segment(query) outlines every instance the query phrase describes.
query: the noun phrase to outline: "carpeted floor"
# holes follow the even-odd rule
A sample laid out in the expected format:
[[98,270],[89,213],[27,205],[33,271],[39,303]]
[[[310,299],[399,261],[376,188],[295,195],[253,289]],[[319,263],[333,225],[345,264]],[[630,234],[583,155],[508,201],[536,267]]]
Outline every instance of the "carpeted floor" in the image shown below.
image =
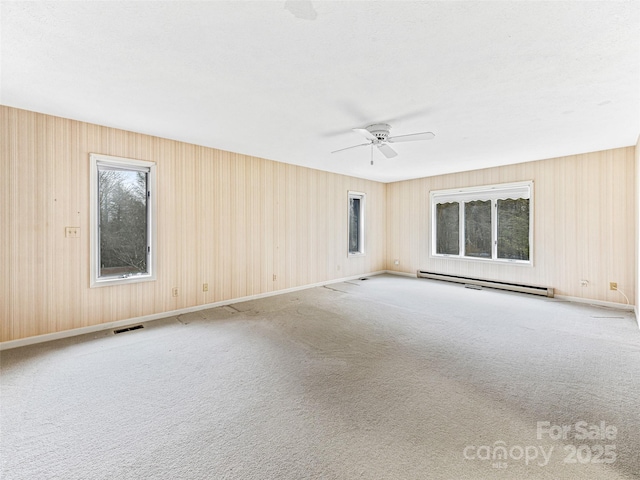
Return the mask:
[[474,290],[448,283],[384,275],[174,317],[146,324],[145,328],[116,335],[106,332],[2,352],[0,430],[2,479],[313,479],[640,479],[640,335],[632,313],[486,289]]

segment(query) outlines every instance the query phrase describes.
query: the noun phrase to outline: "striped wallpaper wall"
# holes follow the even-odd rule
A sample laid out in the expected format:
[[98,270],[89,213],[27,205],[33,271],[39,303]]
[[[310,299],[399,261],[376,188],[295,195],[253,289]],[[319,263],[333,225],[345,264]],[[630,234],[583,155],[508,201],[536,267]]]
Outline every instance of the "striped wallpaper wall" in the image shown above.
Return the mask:
[[[414,273],[418,269],[443,273],[519,283],[554,287],[558,295],[621,303],[627,302],[619,292],[609,290],[609,282],[617,282],[619,287],[629,298],[631,304],[635,304],[635,224],[635,147],[629,147],[591,153],[387,184],[387,269]],[[477,261],[431,257],[429,243],[431,232],[429,192],[433,190],[523,181],[534,180],[534,231],[533,266],[500,264]],[[588,285],[583,287],[580,280],[588,280]],[[394,259],[400,260],[400,265],[394,265]]]
[[[619,303],[626,302],[619,292],[608,290],[608,282],[615,281],[633,305],[636,300],[636,222],[636,147],[625,148],[387,184],[374,182],[41,114],[0,106],[0,321],[0,341],[7,341],[197,306],[388,269],[413,274],[419,269],[555,287],[556,294]],[[89,289],[89,152],[156,162],[158,167],[158,280],[150,282]],[[430,190],[519,181],[534,180],[534,266],[529,267],[435,258],[429,256],[430,221],[428,200]],[[347,191],[366,192],[366,256],[347,256]],[[65,238],[66,226],[80,227],[80,238]],[[173,298],[171,289],[178,288],[179,295]],[[580,286],[583,279],[590,281],[587,287]]]
[[[385,184],[340,175],[11,108],[2,106],[1,176],[0,255],[0,291],[2,295],[0,340],[5,341],[158,313],[378,271],[384,269],[385,235]],[[89,156],[91,152],[157,162],[158,189],[158,281],[96,288],[89,288]],[[347,197],[349,189],[367,193],[366,256],[350,258],[347,254]],[[80,227],[80,238],[65,238],[66,226]],[[180,295],[172,297],[172,288],[177,287]],[[202,290],[203,283],[208,283],[208,293]]]

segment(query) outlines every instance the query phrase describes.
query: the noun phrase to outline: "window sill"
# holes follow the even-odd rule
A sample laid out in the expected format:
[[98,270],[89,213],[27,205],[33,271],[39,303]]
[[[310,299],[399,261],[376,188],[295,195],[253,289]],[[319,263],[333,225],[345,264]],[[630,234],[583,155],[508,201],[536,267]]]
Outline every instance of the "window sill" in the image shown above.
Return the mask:
[[478,258],[453,255],[430,254],[430,258],[435,259],[441,259],[461,261],[489,264],[500,265],[512,265],[524,267],[533,267],[533,261],[512,260],[504,259],[496,259]]
[[137,276],[125,277],[118,277],[106,278],[95,280],[91,282],[90,288],[103,287],[117,285],[146,282],[151,281],[155,281],[156,279],[155,275],[135,275]]

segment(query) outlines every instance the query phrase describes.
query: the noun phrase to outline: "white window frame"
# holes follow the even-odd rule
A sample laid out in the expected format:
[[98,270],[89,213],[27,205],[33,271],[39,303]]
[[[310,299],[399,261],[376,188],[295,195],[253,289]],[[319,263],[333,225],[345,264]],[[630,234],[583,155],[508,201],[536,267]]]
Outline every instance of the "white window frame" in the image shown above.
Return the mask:
[[[347,212],[347,251],[349,257],[362,256],[366,255],[364,242],[365,240],[365,225],[366,217],[365,213],[366,205],[366,193],[353,191],[348,191]],[[360,216],[358,236],[359,250],[356,252],[351,252],[349,243],[350,237],[350,230],[351,226],[350,217],[351,214],[350,209],[351,200],[356,198],[360,200]]]
[[[156,240],[157,236],[156,219],[156,166],[155,162],[144,161],[91,153],[90,158],[90,288],[157,280],[156,279],[156,263],[157,255]],[[100,248],[99,225],[98,178],[98,165],[104,165],[128,170],[147,171],[147,273],[123,276],[100,277]]]
[[[455,259],[460,260],[511,264],[533,266],[534,234],[533,230],[534,220],[533,181],[518,182],[472,187],[433,191],[430,192],[431,230],[431,244],[430,257]],[[507,198],[529,198],[529,260],[503,259],[497,256],[497,233],[498,228],[497,215],[497,200]],[[492,257],[488,258],[473,257],[464,255],[465,240],[464,223],[464,203],[479,200],[491,200]],[[459,219],[459,254],[442,254],[436,252],[437,244],[437,225],[436,204],[458,202],[460,210]]]

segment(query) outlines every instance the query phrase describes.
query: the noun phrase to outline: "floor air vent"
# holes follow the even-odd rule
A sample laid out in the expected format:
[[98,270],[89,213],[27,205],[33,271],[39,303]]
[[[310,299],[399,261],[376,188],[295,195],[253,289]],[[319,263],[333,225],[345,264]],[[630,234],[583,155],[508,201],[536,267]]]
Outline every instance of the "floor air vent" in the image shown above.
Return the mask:
[[460,283],[465,284],[469,289],[473,285],[484,287],[499,289],[532,294],[550,297],[554,297],[554,289],[551,287],[547,287],[517,284],[474,278],[458,276],[422,271],[418,270],[416,275],[420,278],[425,278]]
[[118,329],[113,331],[114,334],[118,334],[130,331],[144,328],[144,326],[142,325],[134,325],[136,326],[125,327],[127,328]]

